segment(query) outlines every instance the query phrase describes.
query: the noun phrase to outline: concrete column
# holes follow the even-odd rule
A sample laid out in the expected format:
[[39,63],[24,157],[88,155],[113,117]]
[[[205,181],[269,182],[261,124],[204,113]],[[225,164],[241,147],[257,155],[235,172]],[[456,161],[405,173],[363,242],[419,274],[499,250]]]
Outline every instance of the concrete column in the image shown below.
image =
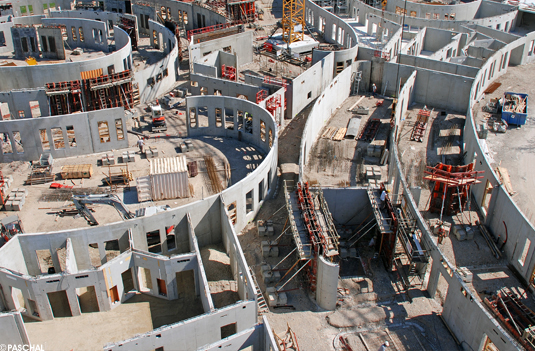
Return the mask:
[[430,271],[429,276],[427,287],[427,290],[431,298],[433,298],[436,292],[440,275],[440,269],[436,266],[440,264],[440,262],[436,262],[434,261]]
[[337,296],[337,289],[339,270],[339,265],[329,262],[321,256],[317,259],[317,276],[316,299],[320,307],[321,307],[327,310],[333,310],[336,308]]

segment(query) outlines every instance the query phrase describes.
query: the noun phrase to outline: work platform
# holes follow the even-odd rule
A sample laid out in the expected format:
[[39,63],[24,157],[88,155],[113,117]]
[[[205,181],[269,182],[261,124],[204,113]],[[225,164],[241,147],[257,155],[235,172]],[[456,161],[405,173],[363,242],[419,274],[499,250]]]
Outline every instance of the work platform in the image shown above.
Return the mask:
[[375,217],[381,234],[390,234],[394,233],[393,223],[392,218],[387,212],[381,209],[382,205],[381,196],[382,190],[368,187],[367,192],[373,212]]

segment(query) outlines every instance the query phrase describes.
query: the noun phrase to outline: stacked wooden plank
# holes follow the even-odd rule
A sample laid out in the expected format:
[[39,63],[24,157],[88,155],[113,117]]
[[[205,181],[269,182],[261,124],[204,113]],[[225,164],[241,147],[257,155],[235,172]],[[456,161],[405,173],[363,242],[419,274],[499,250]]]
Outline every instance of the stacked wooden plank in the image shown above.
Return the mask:
[[344,139],[345,137],[346,131],[347,133],[347,128],[339,128],[335,134],[332,138],[332,140],[336,141],[340,141]]
[[332,138],[335,134],[337,132],[338,128],[334,127],[328,127],[324,132],[322,135],[322,138],[328,139],[332,139]]
[[91,164],[82,164],[78,165],[68,165],[62,166],[61,175],[63,179],[72,179],[91,178],[93,173],[93,169]]

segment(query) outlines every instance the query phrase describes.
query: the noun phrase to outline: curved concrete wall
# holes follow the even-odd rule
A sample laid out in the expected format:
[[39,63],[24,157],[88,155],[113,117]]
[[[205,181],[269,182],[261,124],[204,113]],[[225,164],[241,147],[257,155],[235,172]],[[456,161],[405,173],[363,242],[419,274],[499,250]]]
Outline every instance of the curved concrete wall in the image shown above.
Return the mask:
[[[454,29],[460,24],[477,24],[485,26],[490,26],[495,28],[499,25],[502,30],[514,28],[516,24],[515,20],[518,12],[514,6],[503,4],[495,4],[500,7],[497,12],[501,14],[488,17],[466,20],[447,20],[441,19],[435,20],[415,17],[405,16],[404,23],[406,26],[420,28],[428,27],[446,29]],[[358,17],[360,23],[365,25],[367,15],[370,14],[381,17],[383,16],[381,9],[374,8],[358,0],[353,0],[351,7],[351,16]],[[385,10],[384,15],[385,19],[401,24],[403,20],[403,16]],[[494,2],[493,4],[489,6],[494,6]]]
[[[173,89],[178,75],[177,69],[178,65],[178,44],[177,39],[173,33],[164,26],[149,19],[149,25],[151,36],[154,30],[157,34],[158,47],[167,54],[163,59],[151,65],[147,66],[143,69],[134,73],[134,78],[138,85],[140,96],[140,102],[145,103],[151,101]],[[154,42],[151,37],[151,44]],[[161,43],[160,38],[159,34],[161,34]]]
[[[59,0],[52,2],[45,0],[26,0],[22,1],[13,2],[13,12],[16,17],[25,17],[33,15],[48,14],[49,11],[58,9],[63,9],[67,10],[71,8],[75,1],[69,0]],[[49,6],[52,4],[56,5],[53,7]]]
[[406,7],[406,15],[411,17],[435,19],[435,14],[439,16],[436,19],[444,20],[446,15],[454,14],[455,20],[460,21],[471,20],[475,18],[478,12],[478,10],[483,0],[478,0],[470,2],[451,5],[434,5],[423,3],[418,3],[410,1],[400,0],[389,0],[386,7],[386,11],[393,13],[395,13],[397,7],[402,10]]
[[[222,196],[226,206],[235,203],[237,210],[237,217],[235,227],[238,232],[250,221],[254,219],[255,215],[273,186],[273,182],[276,178],[278,155],[278,130],[272,115],[262,107],[249,101],[236,98],[219,96],[198,96],[186,98],[187,109],[187,118],[188,136],[193,137],[207,135],[234,138],[250,143],[258,149],[265,153],[264,160],[250,175],[223,191]],[[209,126],[202,128],[192,128],[190,124],[190,113],[191,109],[197,110],[206,106],[208,114]],[[238,111],[247,112],[253,117],[252,133],[248,133],[243,130],[238,130],[238,124],[237,115]],[[232,110],[234,121],[234,129],[225,129],[225,110]],[[217,127],[215,112],[217,108],[222,109],[222,127]],[[246,212],[246,195],[252,191],[252,211]],[[265,123],[265,140],[262,140],[260,125],[261,121]],[[272,146],[269,146],[269,136],[271,130]]]
[[[341,45],[344,49],[333,51],[335,56],[334,58],[335,64],[334,68],[336,73],[336,63],[343,63],[343,68],[350,66],[353,61],[355,61],[358,53],[358,38],[353,28],[345,21],[337,16],[315,4],[314,2],[307,0],[305,3],[305,18],[308,25],[315,28],[318,33],[322,33],[323,37],[326,42]],[[319,27],[321,17],[321,22],[325,23],[323,33]],[[325,51],[328,53],[332,51]]]
[[[20,89],[42,87],[47,83],[77,80],[81,79],[80,73],[86,71],[101,69],[106,72],[109,65],[114,65],[116,71],[122,71],[124,59],[128,59],[131,55],[131,50],[130,39],[127,33],[118,27],[114,27],[115,38],[117,50],[105,56],[78,62],[69,62],[54,64],[42,64],[34,66],[10,67],[0,67],[0,80],[2,84],[0,88],[3,91],[9,91],[15,89]],[[69,26],[78,26],[81,21],[94,21],[79,19],[70,19]],[[91,33],[84,33],[88,41]]]

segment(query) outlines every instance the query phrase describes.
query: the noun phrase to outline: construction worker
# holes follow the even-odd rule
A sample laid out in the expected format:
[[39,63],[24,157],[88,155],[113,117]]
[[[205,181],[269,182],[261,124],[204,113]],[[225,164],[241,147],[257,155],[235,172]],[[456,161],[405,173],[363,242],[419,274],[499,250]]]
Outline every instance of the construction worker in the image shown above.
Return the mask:
[[386,202],[387,190],[385,190],[387,189],[383,190],[380,196],[381,204],[380,208],[381,210],[385,208],[386,206]]
[[386,350],[390,345],[388,341],[385,341],[381,346],[378,351],[386,351]]
[[144,149],[144,140],[145,139],[141,138],[137,141],[137,144],[139,148],[140,154],[142,154]]
[[376,97],[377,87],[373,82],[372,87],[372,94],[374,98]]

